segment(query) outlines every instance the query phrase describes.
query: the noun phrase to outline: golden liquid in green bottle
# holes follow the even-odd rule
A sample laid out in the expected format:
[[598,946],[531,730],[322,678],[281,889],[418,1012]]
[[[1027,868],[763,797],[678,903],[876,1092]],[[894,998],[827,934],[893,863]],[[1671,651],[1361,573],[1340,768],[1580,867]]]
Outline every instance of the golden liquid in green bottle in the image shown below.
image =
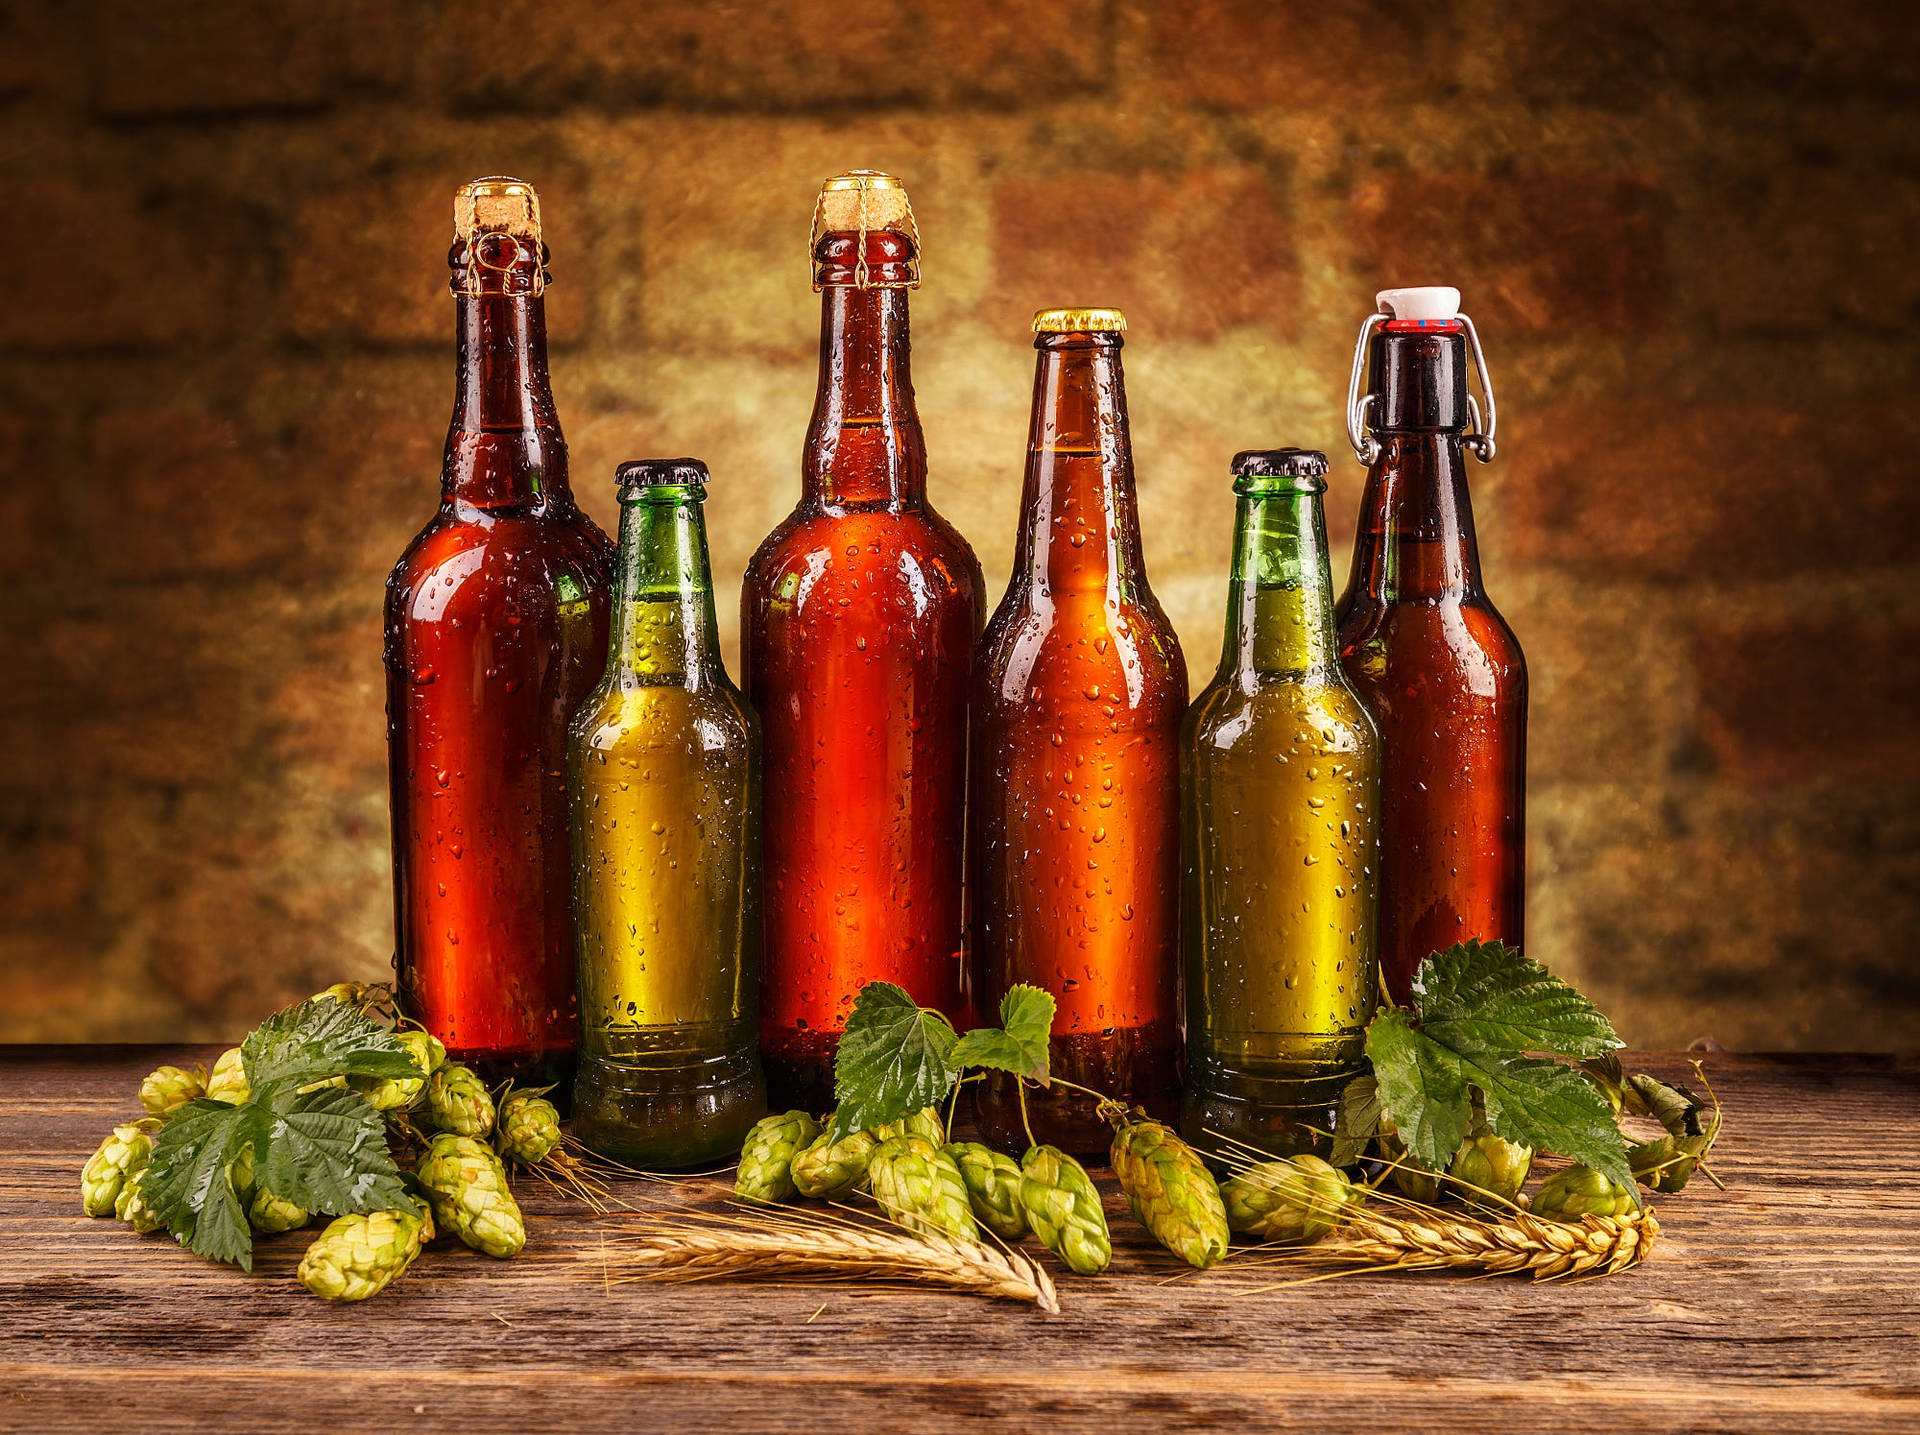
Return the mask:
[[1190,1140],[1217,1152],[1226,1137],[1282,1154],[1322,1147],[1340,1089],[1361,1064],[1365,1028],[1376,1006],[1379,749],[1375,726],[1338,665],[1317,478],[1244,478],[1226,645],[1219,672],[1190,707],[1183,732],[1183,949],[1188,985],[1189,1072],[1181,1123]]
[[758,733],[751,710],[721,668],[714,640],[704,541],[694,503],[676,514],[660,489],[642,489],[622,516],[620,589],[615,600],[613,655],[607,675],[573,720],[570,770],[582,1047],[575,1125],[589,1148],[633,1165],[670,1167],[698,1164],[732,1152],[764,1109],[764,1085],[757,1051],[760,960]]

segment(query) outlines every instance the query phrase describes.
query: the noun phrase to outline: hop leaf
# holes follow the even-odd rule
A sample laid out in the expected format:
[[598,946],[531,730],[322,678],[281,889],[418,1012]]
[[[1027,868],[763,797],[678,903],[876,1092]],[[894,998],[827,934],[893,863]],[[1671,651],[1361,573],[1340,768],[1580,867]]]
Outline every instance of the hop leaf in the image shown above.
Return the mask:
[[[1399,1136],[1416,1160],[1434,1170],[1445,1170],[1473,1124],[1470,1094],[1476,1088],[1484,1094],[1487,1125],[1500,1137],[1535,1148],[1551,1150],[1592,1167],[1624,1186],[1633,1184],[1624,1142],[1605,1099],[1577,1070],[1554,1061],[1476,1049],[1462,1052],[1445,1045],[1424,1027],[1415,1029],[1404,1010],[1384,1009],[1368,1027],[1367,1052],[1378,1080],[1380,1097],[1397,1126]],[[1457,1036],[1458,1026],[1444,1029]]]
[[256,1091],[268,1084],[283,1081],[296,1086],[340,1076],[355,1075],[386,1078],[411,1078],[420,1075],[410,1053],[388,1032],[351,1005],[332,1000],[309,1000],[275,1013],[248,1035],[241,1047],[248,1084]]
[[351,1074],[378,1078],[418,1076],[413,1059],[385,1030],[352,1007],[335,1001],[306,1001],[277,1013],[248,1036],[241,1049],[248,1094],[235,1104],[204,1097],[182,1106],[157,1136],[141,1198],[181,1241],[205,1257],[251,1268],[251,1230],[230,1170],[249,1146],[256,1180],[270,1194],[314,1212],[363,1213],[406,1206],[406,1191],[387,1148],[382,1120],[359,1092],[328,1083]]
[[1000,1003],[1001,1028],[975,1028],[961,1037],[951,1053],[954,1066],[979,1066],[1008,1072],[1045,1084],[1049,1073],[1049,1040],[1057,1004],[1052,994],[1036,986],[1019,983],[1008,990]]
[[1604,1015],[1581,993],[1503,943],[1468,941],[1429,956],[1416,974],[1412,990],[1420,1029],[1431,1039],[1457,1052],[1505,1056],[1539,1051],[1580,1059],[1599,1058],[1623,1045]]
[[838,1103],[830,1134],[837,1143],[855,1131],[902,1119],[911,1111],[941,1103],[960,1071],[952,1056],[958,1039],[950,1023],[938,1012],[919,1007],[905,990],[892,983],[868,982],[859,993],[840,1044],[836,1061],[836,1095]]

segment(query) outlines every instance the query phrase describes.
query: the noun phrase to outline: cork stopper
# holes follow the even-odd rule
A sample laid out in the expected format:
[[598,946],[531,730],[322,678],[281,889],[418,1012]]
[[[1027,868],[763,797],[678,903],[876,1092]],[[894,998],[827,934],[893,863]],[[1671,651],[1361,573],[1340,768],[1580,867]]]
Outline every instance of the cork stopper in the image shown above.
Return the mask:
[[1121,309],[1109,307],[1044,308],[1036,312],[1032,322],[1032,333],[1041,334],[1104,332],[1125,332],[1128,324]]
[[[858,237],[853,287],[917,288],[920,282],[920,242],[909,198],[902,182],[891,174],[874,170],[850,170],[829,178],[823,184],[817,200],[810,232],[810,245],[816,290],[824,286],[823,271],[829,266],[821,260],[821,239],[831,234],[850,234]],[[904,264],[906,279],[884,280],[870,275],[866,252],[868,234],[889,233],[906,239],[909,251]]]
[[487,176],[462,184],[454,197],[455,273],[451,287],[456,294],[506,293],[538,296],[548,283],[539,199],[533,185],[511,176]]

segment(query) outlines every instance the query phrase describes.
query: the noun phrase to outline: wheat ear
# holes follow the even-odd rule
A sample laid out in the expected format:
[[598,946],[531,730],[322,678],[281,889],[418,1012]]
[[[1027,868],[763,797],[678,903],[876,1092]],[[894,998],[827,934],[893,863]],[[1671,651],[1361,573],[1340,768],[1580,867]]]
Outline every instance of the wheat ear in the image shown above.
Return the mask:
[[629,1279],[686,1282],[724,1278],[823,1281],[882,1281],[932,1285],[991,1298],[1031,1303],[1053,1314],[1060,1309],[1053,1285],[1045,1271],[1019,1253],[945,1239],[841,1225],[770,1224],[764,1228],[732,1224],[683,1225],[675,1223],[647,1231],[615,1248],[613,1258],[633,1268]]
[[1353,1213],[1342,1225],[1317,1244],[1278,1250],[1248,1264],[1282,1263],[1321,1268],[1321,1274],[1307,1279],[1372,1269],[1451,1270],[1489,1275],[1529,1275],[1538,1280],[1602,1276],[1624,1270],[1648,1258],[1660,1228],[1650,1210],[1624,1218],[1585,1216],[1577,1223],[1542,1220],[1516,1208],[1485,1220],[1452,1217],[1425,1207],[1371,1208]]

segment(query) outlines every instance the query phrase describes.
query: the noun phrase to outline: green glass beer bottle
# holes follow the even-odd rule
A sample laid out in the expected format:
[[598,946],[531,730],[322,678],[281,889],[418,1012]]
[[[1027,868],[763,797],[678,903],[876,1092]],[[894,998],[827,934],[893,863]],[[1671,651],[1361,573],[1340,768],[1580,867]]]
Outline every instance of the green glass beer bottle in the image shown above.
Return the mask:
[[633,1166],[673,1168],[700,1164],[734,1152],[765,1107],[764,1079],[757,1047],[761,958],[760,867],[760,741],[756,717],[725,671],[718,646],[702,504],[708,471],[696,460],[627,462],[616,473],[621,508],[609,663],[570,727],[569,775],[582,1042],[574,1106],[577,1135],[592,1150]]
[[1183,956],[1187,980],[1189,1070],[1181,1117],[1182,1131],[1205,1151],[1219,1152],[1224,1137],[1282,1155],[1315,1149],[1343,1085],[1362,1063],[1365,1027],[1376,1005],[1378,824],[1381,770],[1378,730],[1339,665],[1322,503],[1327,457],[1314,450],[1241,452],[1232,462],[1238,503],[1224,647],[1218,672],[1188,710],[1182,732]]

